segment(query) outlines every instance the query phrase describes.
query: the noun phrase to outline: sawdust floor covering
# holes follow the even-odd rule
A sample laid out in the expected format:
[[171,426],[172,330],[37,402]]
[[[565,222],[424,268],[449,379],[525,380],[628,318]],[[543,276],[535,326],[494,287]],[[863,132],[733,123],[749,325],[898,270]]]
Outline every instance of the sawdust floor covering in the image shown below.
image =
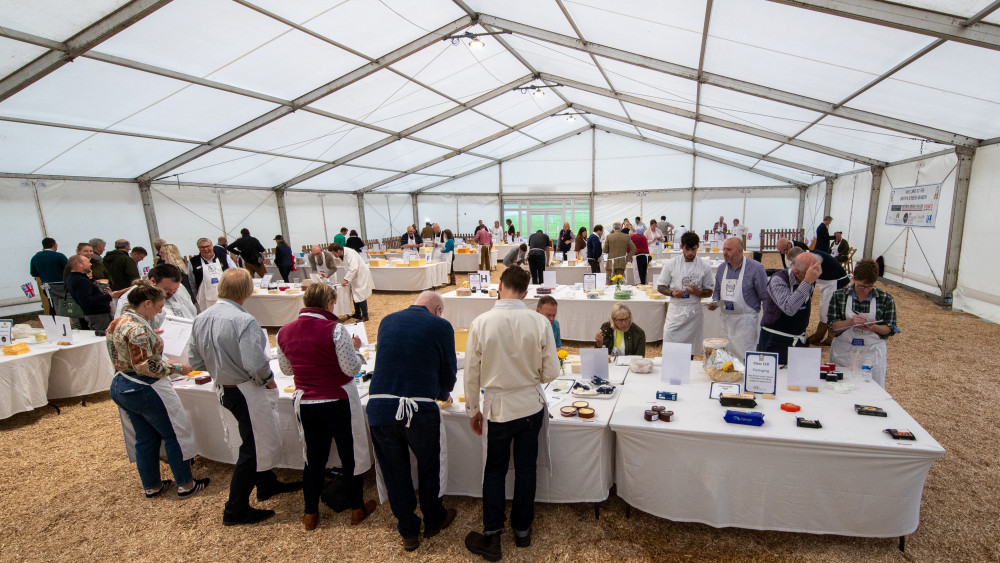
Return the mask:
[[[142,496],[137,471],[126,459],[117,411],[106,392],[79,400],[60,400],[62,415],[44,407],[0,422],[0,561],[78,560],[161,561],[186,560],[213,561],[371,561],[375,560],[480,561],[465,550],[463,539],[468,530],[481,530],[481,503],[477,498],[445,497],[445,505],[459,510],[455,524],[411,553],[403,552],[389,506],[384,504],[361,526],[350,526],[348,513],[335,514],[321,506],[320,528],[308,534],[301,528],[302,493],[283,495],[257,505],[276,510],[277,516],[260,525],[223,528],[222,513],[232,467],[198,458],[194,474],[213,478],[208,490],[181,501],[172,493],[149,501]],[[996,348],[1000,340],[1000,327],[966,314],[943,311],[924,295],[896,286],[879,285],[895,295],[902,334],[890,338],[887,391],[948,450],[931,468],[924,489],[919,529],[907,538],[905,554],[898,551],[896,539],[871,539],[746,530],[667,521],[635,510],[626,520],[624,502],[613,494],[602,504],[599,521],[591,504],[537,504],[532,547],[517,549],[509,532],[502,537],[505,561],[627,561],[680,559],[690,561],[1000,561],[998,431],[1000,424],[995,400],[1000,382]],[[380,318],[411,304],[417,293],[376,293],[370,300],[369,336],[374,340]],[[377,497],[372,472],[366,476],[365,498]],[[299,479],[300,472],[278,471],[284,480]],[[659,355],[659,345],[650,345],[646,355]],[[567,342],[570,351],[589,343]],[[169,479],[169,469],[162,463],[162,474]]]

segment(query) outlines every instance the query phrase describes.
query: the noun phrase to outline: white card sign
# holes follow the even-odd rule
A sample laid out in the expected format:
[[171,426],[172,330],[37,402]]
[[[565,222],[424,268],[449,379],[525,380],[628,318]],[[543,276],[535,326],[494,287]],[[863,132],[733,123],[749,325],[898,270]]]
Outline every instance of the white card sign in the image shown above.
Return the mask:
[[569,260],[576,260],[576,252],[574,251],[568,251],[566,254],[566,259]]
[[479,270],[478,272],[480,277],[480,281],[481,287],[487,288],[491,285],[490,272],[487,270]]
[[170,315],[166,315],[164,320],[160,327],[163,332],[159,334],[163,342],[163,354],[167,359],[184,363],[188,363],[188,348],[193,322],[193,320]]
[[266,289],[269,287],[270,282],[273,277],[273,274],[266,274],[262,276],[261,281],[260,287]]
[[583,291],[589,291],[596,290],[597,286],[597,274],[589,273],[591,274],[583,274]]
[[471,291],[476,292],[481,289],[481,279],[479,273],[469,273],[469,287]]
[[8,345],[12,343],[12,329],[13,323],[12,319],[0,319],[0,345]]
[[691,343],[665,343],[662,344],[661,381],[674,385],[678,385],[686,383],[690,380],[690,370],[692,347]]
[[606,347],[596,348],[580,349],[581,367],[581,380],[590,382],[593,376],[597,376],[606,381],[609,377],[609,372],[608,351]]
[[746,352],[745,360],[744,392],[774,394],[776,389],[776,381],[778,365],[778,354],[765,352]]
[[797,385],[801,387],[817,385],[819,380],[819,369],[821,361],[821,355],[822,349],[818,347],[788,347],[787,382],[788,385]]
[[543,272],[543,280],[542,287],[551,288],[555,288],[557,284],[557,280],[556,271],[547,270]]
[[356,336],[360,339],[362,346],[368,346],[369,342],[363,321],[358,323],[348,324],[342,324],[342,325],[352,337]]
[[597,275],[596,282],[597,280],[597,290],[604,290],[606,287],[607,280],[605,275]]
[[58,342],[73,342],[73,331],[69,317],[41,315],[38,317],[42,324],[47,337],[47,341],[55,343]]

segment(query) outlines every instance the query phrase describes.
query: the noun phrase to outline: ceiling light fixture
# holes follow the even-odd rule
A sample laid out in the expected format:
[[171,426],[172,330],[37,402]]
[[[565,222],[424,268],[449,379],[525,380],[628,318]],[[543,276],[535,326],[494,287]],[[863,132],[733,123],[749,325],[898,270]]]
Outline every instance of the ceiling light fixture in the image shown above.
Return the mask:
[[450,41],[452,45],[456,46],[460,44],[463,39],[469,40],[467,45],[472,49],[478,50],[485,47],[485,43],[479,38],[483,36],[509,34],[512,32],[506,31],[475,33],[467,31],[462,34],[447,36],[442,39],[445,41]]
[[569,112],[554,114],[557,116],[566,117],[567,122],[576,122],[576,115],[587,115],[587,112],[576,111],[578,112]]
[[545,93],[544,89],[535,89],[533,93],[534,97],[542,97],[546,94]]
[[523,94],[533,93],[531,94],[535,96],[540,97],[545,96],[545,89],[563,86],[559,84],[554,84],[552,85],[532,85],[519,87],[512,89]]

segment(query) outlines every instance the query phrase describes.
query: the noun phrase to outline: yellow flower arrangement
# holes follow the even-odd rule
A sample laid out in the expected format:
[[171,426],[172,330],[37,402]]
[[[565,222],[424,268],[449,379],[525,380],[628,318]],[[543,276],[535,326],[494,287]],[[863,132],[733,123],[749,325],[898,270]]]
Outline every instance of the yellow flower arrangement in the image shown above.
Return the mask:
[[620,274],[612,276],[611,281],[615,284],[616,288],[616,292],[621,292],[621,286],[623,282],[623,275]]
[[557,352],[557,356],[559,360],[560,366],[560,372],[564,374],[564,362],[568,356],[568,352],[560,348]]

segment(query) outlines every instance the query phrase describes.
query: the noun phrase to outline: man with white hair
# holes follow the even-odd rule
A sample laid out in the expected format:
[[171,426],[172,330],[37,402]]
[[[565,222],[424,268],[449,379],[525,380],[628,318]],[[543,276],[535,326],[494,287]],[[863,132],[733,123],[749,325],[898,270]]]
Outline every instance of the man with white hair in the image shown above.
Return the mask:
[[411,477],[410,456],[411,450],[417,462],[419,504],[424,521],[424,538],[432,537],[451,524],[456,514],[455,508],[445,509],[441,500],[440,473],[444,464],[442,442],[444,438],[438,401],[448,401],[457,380],[454,330],[450,322],[442,318],[444,303],[440,293],[425,290],[411,307],[386,316],[379,325],[378,340],[380,349],[370,386],[366,411],[379,472],[406,551],[413,551],[419,546],[420,518],[413,512],[418,504]]
[[217,253],[210,239],[204,237],[197,240],[198,255],[191,257],[188,275],[200,310],[204,311],[218,300],[218,285],[221,279],[223,271],[229,269],[229,266],[226,255]]
[[802,253],[792,259],[792,267],[780,270],[772,275],[769,281],[766,297],[763,302],[763,313],[757,351],[778,353],[780,364],[787,364],[787,348],[794,346],[808,347],[809,343],[805,335],[809,320],[811,308],[811,300],[815,284],[822,271],[819,257],[811,253]]

